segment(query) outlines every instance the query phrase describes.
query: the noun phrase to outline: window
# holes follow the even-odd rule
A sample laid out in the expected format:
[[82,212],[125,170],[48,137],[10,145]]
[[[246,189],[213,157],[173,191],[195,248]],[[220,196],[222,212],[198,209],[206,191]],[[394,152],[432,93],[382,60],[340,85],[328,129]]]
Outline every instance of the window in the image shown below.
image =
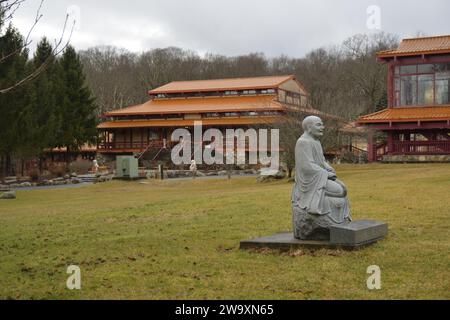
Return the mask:
[[438,64],[427,64],[396,66],[394,72],[394,90],[395,106],[409,106],[420,105],[422,106],[438,104],[450,104],[450,63],[442,63]]
[[416,105],[417,103],[417,76],[402,76],[401,79],[401,105]]
[[423,64],[418,66],[418,73],[434,73],[434,66],[436,65],[430,64]]
[[440,72],[436,73],[436,79],[435,83],[436,89],[436,103],[439,104],[449,104],[450,102],[450,72]]
[[421,105],[430,105],[434,103],[434,87],[433,85],[434,79],[433,75],[419,75],[418,78],[418,104]]
[[409,65],[407,66],[401,66],[400,69],[401,74],[416,74],[417,72],[417,65]]

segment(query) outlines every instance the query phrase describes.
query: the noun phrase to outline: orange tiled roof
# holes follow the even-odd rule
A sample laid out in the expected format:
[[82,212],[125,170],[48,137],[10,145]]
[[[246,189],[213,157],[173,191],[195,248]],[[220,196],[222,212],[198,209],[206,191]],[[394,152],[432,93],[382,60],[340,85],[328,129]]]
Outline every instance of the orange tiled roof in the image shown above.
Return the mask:
[[118,121],[114,121],[101,123],[98,127],[99,129],[122,128],[131,128],[154,127],[176,127],[193,126],[195,121],[202,121],[202,126],[215,125],[240,125],[263,124],[267,124],[274,123],[281,120],[280,118],[275,116],[265,117],[251,117],[229,118],[218,118],[195,120],[177,120],[173,119],[165,120],[152,120]]
[[200,92],[222,91],[231,90],[246,90],[257,89],[276,88],[285,82],[296,78],[292,75],[287,75],[285,76],[269,76],[261,77],[241,78],[223,79],[207,80],[185,81],[178,81],[172,82],[158,88],[149,91],[149,94],[160,94],[177,93]]
[[397,56],[407,56],[425,54],[429,54],[450,53],[450,35],[444,35],[442,36],[426,37],[406,39],[402,40],[399,46],[396,50],[392,50],[382,51],[377,54],[379,58],[385,58]]
[[273,96],[254,96],[244,97],[240,97],[223,97],[201,98],[173,99],[155,100],[151,100],[143,104],[122,109],[109,112],[104,115],[107,116],[145,115],[157,114],[181,114],[225,112],[252,111],[281,111],[285,109],[281,104],[275,101]]
[[380,111],[375,113],[360,117],[358,120],[358,123],[363,124],[373,123],[394,122],[431,121],[443,121],[450,120],[450,105],[448,106],[420,107],[398,108],[391,108]]

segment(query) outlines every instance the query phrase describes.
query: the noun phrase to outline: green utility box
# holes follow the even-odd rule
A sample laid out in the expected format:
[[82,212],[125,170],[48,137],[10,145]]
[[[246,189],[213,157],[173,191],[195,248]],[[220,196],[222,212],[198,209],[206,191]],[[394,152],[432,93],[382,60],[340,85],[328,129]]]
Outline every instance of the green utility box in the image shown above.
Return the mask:
[[138,159],[133,156],[117,156],[116,159],[116,178],[129,179],[135,179],[139,177],[138,168]]

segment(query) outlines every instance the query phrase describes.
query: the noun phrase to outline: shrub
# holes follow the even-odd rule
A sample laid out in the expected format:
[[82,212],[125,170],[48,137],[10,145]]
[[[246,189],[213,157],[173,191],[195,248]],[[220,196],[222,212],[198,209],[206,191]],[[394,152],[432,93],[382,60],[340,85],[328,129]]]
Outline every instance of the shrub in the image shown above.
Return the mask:
[[74,173],[83,174],[88,173],[88,171],[92,169],[92,162],[90,161],[77,161],[70,164],[69,167],[71,173],[76,172]]
[[63,177],[66,173],[67,172],[66,169],[62,166],[56,166],[52,168],[51,167],[50,171],[52,175],[59,177]]
[[28,174],[29,174],[29,175],[31,179],[31,181],[35,182],[39,180],[39,175],[40,177],[39,170],[37,169],[31,169]]

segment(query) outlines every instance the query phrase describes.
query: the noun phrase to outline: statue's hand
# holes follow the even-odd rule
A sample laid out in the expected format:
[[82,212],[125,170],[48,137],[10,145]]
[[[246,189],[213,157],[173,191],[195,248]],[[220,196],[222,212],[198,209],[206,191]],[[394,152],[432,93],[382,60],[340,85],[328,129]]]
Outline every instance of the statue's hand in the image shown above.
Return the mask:
[[328,174],[328,179],[333,180],[333,181],[337,179],[337,176],[335,172],[333,172],[329,171]]

